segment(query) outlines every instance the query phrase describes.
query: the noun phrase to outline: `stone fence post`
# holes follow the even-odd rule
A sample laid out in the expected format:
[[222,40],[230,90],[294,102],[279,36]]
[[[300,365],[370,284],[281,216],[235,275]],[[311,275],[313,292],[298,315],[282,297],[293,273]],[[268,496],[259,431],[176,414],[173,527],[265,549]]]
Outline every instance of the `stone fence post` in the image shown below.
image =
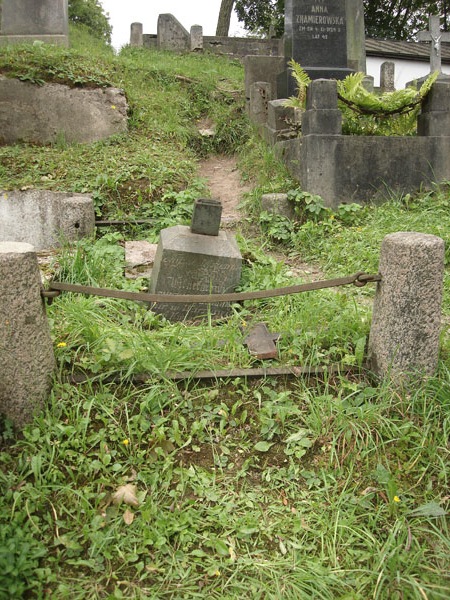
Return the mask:
[[190,31],[190,48],[192,52],[203,52],[203,27],[200,25],[192,25]]
[[447,80],[442,80],[438,79],[433,85],[425,99],[422,106],[422,111],[418,118],[418,136],[450,136],[450,104],[449,100],[450,92],[450,82]]
[[338,107],[338,102],[337,83],[335,80],[319,79],[310,82],[307,90],[306,103],[306,110],[302,117],[302,132],[304,136],[309,134],[324,135],[342,135],[342,114]]
[[51,389],[51,383],[55,360],[44,304],[41,295],[41,282],[36,253],[30,244],[14,242],[0,242],[0,412],[13,421],[15,425],[21,427],[31,420],[34,412],[41,408]]
[[130,46],[135,47],[143,47],[143,24],[138,22],[131,23],[130,40]]
[[437,367],[441,324],[441,310],[443,287],[444,259],[444,241],[440,238],[432,235],[410,232],[398,232],[385,237],[382,244],[379,269],[383,280],[378,284],[375,296],[369,343],[369,364],[374,373],[382,377],[389,375],[400,380],[412,374],[433,375]]
[[380,73],[380,88],[382,93],[395,91],[395,63],[391,61],[386,61],[381,64]]

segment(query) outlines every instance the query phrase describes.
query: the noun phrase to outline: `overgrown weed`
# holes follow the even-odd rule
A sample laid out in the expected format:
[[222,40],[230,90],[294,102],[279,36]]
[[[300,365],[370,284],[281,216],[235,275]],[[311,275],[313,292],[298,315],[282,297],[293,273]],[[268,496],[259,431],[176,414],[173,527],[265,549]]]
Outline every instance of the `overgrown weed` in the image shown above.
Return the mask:
[[[169,323],[138,303],[63,294],[48,309],[58,366],[52,396],[42,412],[17,436],[8,422],[2,425],[0,464],[0,598],[40,597],[69,598],[252,598],[445,599],[449,596],[448,461],[450,374],[445,344],[437,376],[403,390],[389,380],[379,383],[361,370],[370,322],[369,290],[345,289],[234,305],[232,317],[219,323]],[[189,147],[193,118],[216,109],[209,92],[223,86],[230,95],[243,77],[241,67],[213,57],[184,57],[125,48],[111,77],[126,86],[132,106],[131,134],[87,147],[38,148],[21,145],[0,149],[2,187],[31,185],[93,192],[103,214],[154,214],[155,225],[140,234],[154,240],[159,228],[187,218],[194,196],[201,188],[195,174],[195,154]],[[401,198],[338,218],[325,210],[301,219],[286,238],[284,250],[318,262],[332,275],[376,269],[380,243],[385,233],[410,228],[447,237],[448,190],[443,186],[430,193]],[[172,382],[167,371],[260,366],[241,343],[249,328],[260,320],[282,335],[278,343],[280,363],[313,366],[341,363],[342,371],[304,379],[274,378]],[[84,241],[61,252],[54,267],[60,280],[128,289],[145,289],[146,280],[124,280],[123,235],[110,231],[95,241]],[[301,281],[266,253],[272,242],[261,231],[255,240],[237,236],[245,260],[241,288],[249,291]],[[272,154],[253,139],[242,149],[241,166],[257,188],[246,207],[255,216],[261,192],[296,189]],[[70,385],[66,377],[79,370],[92,375],[87,383]],[[145,385],[133,386],[128,377],[143,371],[151,377]],[[122,374],[121,383],[104,383],[108,374]],[[199,82],[180,82],[179,74]],[[121,489],[122,503],[113,500]],[[448,284],[444,309],[448,312]]]

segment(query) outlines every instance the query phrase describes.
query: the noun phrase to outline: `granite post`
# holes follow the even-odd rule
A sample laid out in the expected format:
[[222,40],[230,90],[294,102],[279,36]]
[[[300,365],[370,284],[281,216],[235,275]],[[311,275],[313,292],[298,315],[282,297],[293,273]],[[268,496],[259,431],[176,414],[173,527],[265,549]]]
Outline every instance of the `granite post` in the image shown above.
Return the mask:
[[138,22],[131,23],[130,34],[130,46],[135,47],[143,47],[143,24]]
[[395,63],[391,61],[386,61],[381,64],[380,73],[380,88],[382,93],[395,91]]
[[398,232],[385,237],[382,244],[379,269],[382,279],[378,285],[375,297],[369,343],[369,364],[374,373],[382,377],[388,376],[401,382],[413,374],[433,375],[437,367],[441,324],[441,308],[443,289],[444,257],[444,242],[441,238],[431,235],[412,232]]
[[192,25],[190,31],[190,48],[192,52],[199,52],[203,51],[203,27],[200,25]]
[[36,253],[30,243],[0,242],[0,412],[13,421],[16,426],[21,427],[31,420],[34,413],[41,408],[51,389],[52,376],[55,364],[52,342],[41,292],[41,282]]

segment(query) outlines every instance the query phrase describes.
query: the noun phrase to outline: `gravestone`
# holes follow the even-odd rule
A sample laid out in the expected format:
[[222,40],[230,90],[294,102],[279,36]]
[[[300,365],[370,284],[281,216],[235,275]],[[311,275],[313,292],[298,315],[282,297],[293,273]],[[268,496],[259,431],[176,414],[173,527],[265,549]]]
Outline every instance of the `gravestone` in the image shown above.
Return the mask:
[[[234,291],[240,281],[242,258],[234,236],[228,232],[219,229],[221,215],[217,221],[217,202],[212,201],[198,200],[195,205],[192,227],[180,225],[161,230],[150,286],[150,293],[203,295],[225,293]],[[230,304],[225,302],[218,302],[209,304],[177,303],[156,303],[151,307],[155,313],[164,315],[170,321],[179,321],[210,315],[217,317],[225,316],[231,312]],[[208,231],[208,233],[195,233],[195,231]]]
[[190,51],[191,47],[191,36],[178,20],[171,14],[159,14],[157,25],[157,46],[158,50],[168,50],[176,52],[183,52]]
[[68,0],[0,0],[0,44],[23,43],[38,41],[61,45],[68,46]]
[[[352,72],[348,67],[347,40],[347,9],[346,2],[341,0],[286,0],[285,7],[285,54],[286,60],[294,59],[308,74],[313,79],[342,79]],[[287,92],[289,96],[295,94],[295,83],[288,70]]]
[[193,25],[190,30],[190,47],[191,51],[195,52],[199,52],[203,51],[203,27],[200,25]]
[[450,33],[441,31],[440,28],[440,16],[430,16],[429,21],[429,31],[422,31],[417,33],[417,39],[420,41],[430,42],[430,72],[433,73],[437,71],[441,74],[441,65],[442,55],[441,46],[442,42],[450,42]]
[[130,27],[130,46],[135,47],[143,47],[143,24],[139,22],[133,22]]
[[395,63],[391,61],[386,61],[382,63],[380,71],[380,90],[382,93],[395,91]]

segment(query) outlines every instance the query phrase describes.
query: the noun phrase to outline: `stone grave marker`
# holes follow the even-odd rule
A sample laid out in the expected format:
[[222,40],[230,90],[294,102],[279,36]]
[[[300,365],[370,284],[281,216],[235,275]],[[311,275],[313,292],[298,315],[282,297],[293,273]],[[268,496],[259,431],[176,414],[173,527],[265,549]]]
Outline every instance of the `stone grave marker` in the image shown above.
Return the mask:
[[0,44],[21,43],[39,41],[68,46],[68,0],[0,0]]
[[442,69],[441,67],[442,53],[441,46],[442,42],[450,42],[450,32],[445,32],[440,30],[440,17],[435,15],[429,17],[429,31],[422,31],[417,34],[417,39],[420,41],[430,42],[430,72],[433,73],[437,70],[440,74]]
[[[216,201],[200,199],[195,203],[192,227],[180,225],[161,230],[150,286],[150,293],[203,295],[232,292],[240,282],[242,258],[234,236],[228,232],[220,229],[221,204]],[[156,303],[151,307],[155,313],[164,315],[168,320],[175,321],[204,317],[210,314],[215,317],[225,316],[231,312],[230,304],[225,302],[207,304],[177,303]]]
[[[352,72],[348,67],[347,42],[347,2],[340,0],[286,0],[285,7],[285,56],[288,61],[291,57],[304,68],[312,79],[342,79]],[[288,76],[287,88],[289,96],[295,94],[295,83],[288,70]]]

